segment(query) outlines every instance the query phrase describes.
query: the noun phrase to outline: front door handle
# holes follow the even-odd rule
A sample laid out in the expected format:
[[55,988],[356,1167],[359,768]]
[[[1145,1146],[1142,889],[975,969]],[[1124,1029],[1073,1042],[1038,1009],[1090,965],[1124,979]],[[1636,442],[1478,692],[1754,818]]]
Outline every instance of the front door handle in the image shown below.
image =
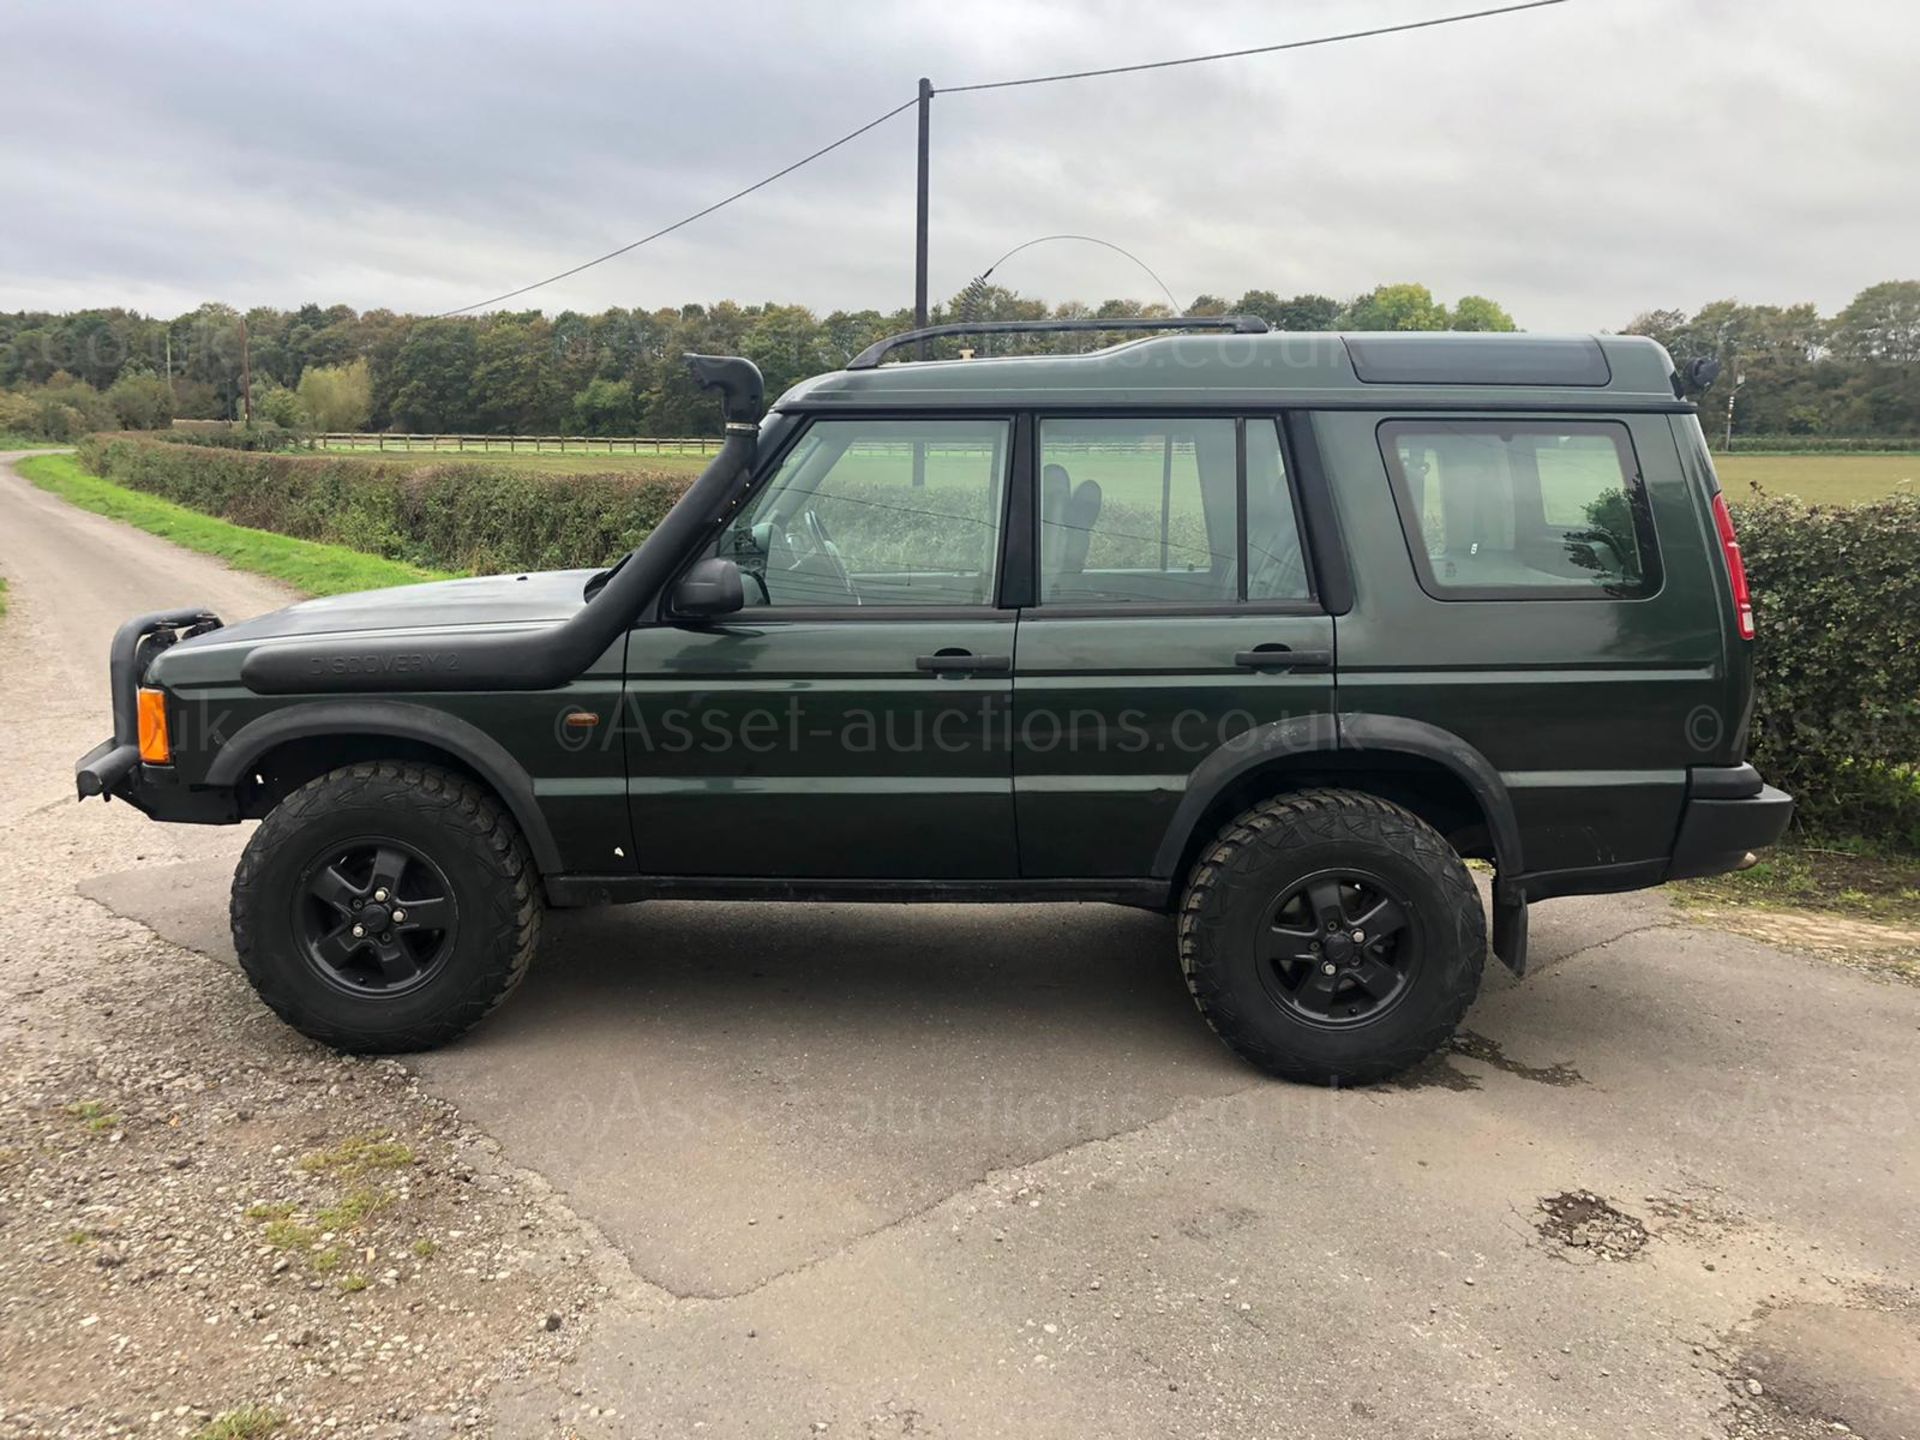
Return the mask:
[[962,650],[950,650],[916,657],[916,668],[922,671],[941,673],[1005,673],[1011,670],[1010,656],[977,656]]
[[1234,665],[1255,670],[1317,670],[1331,669],[1334,663],[1331,650],[1296,650],[1281,646],[1264,646],[1251,650],[1237,652],[1234,657]]

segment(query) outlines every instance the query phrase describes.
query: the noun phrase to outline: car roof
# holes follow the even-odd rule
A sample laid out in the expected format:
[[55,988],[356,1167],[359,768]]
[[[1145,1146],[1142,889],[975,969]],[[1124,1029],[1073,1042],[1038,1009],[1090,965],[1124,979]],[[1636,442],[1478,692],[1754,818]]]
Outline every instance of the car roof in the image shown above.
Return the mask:
[[1146,338],[1078,355],[1040,355],[894,363],[821,375],[790,388],[774,405],[783,412],[870,409],[1022,408],[1037,405],[1099,408],[1232,407],[1620,410],[1692,411],[1676,394],[1673,364],[1660,344],[1640,336],[1389,332],[1335,333],[1275,332],[1264,334],[1201,334]]

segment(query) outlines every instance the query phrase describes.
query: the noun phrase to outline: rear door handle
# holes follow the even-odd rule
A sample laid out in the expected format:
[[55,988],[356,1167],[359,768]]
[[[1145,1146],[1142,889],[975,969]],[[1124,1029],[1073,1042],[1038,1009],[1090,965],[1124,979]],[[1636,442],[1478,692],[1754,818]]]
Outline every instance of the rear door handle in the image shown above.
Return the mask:
[[1238,652],[1234,657],[1235,666],[1256,670],[1318,670],[1331,669],[1334,663],[1331,650],[1293,650],[1279,645]]
[[915,663],[920,671],[943,673],[1005,673],[1011,670],[1010,656],[978,656],[962,651],[944,651],[933,655],[918,656]]

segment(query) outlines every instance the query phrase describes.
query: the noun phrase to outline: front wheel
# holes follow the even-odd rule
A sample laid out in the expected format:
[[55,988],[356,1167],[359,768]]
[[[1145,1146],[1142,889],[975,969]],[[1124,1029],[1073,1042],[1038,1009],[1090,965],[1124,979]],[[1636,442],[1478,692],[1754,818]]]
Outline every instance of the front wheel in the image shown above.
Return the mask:
[[300,1032],[343,1051],[376,1053],[429,1049],[461,1034],[497,1006],[524,976],[537,945],[542,914],[535,869],[515,821],[488,791],[463,776],[432,766],[378,762],[339,768],[300,787],[275,808],[250,839],[234,876],[231,905],[232,936],[242,969],[267,1005]]
[[1476,996],[1487,943],[1483,910],[1471,877],[1446,840],[1412,813],[1361,791],[1317,790],[1271,799],[1240,816],[1202,853],[1181,906],[1178,929],[1181,964],[1196,1003],[1213,1030],[1244,1059],[1282,1078],[1325,1084],[1365,1084],[1392,1076],[1425,1058],[1448,1039]]

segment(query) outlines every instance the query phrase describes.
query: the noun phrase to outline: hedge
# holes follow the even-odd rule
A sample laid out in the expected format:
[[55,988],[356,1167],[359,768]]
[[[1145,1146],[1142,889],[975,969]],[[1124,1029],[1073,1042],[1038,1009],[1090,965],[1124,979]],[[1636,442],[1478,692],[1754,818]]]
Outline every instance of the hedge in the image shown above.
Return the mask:
[[1920,497],[1902,496],[1854,506],[1811,507],[1787,498],[1738,503],[1732,508],[1757,610],[1756,709],[1751,748],[1753,761],[1769,781],[1796,795],[1801,822],[1816,832],[1867,836],[1920,851]]
[[347,547],[430,568],[481,573],[594,566],[608,564],[650,532],[686,488],[690,477],[632,471],[610,474],[554,475],[466,462],[424,467],[387,464],[356,457],[270,454],[173,443],[122,434],[90,436],[79,445],[80,461],[95,474],[239,524]]
[[[1812,454],[1880,453],[1920,453],[1920,436],[1863,437],[1778,434],[1733,435],[1730,447],[1713,434],[1713,426],[1706,422],[1705,427],[1715,452],[1740,453]],[[1703,423],[1711,418],[1703,415]]]
[[223,449],[278,452],[309,450],[313,447],[306,431],[261,420],[252,425],[236,426],[219,422],[175,423],[172,428],[155,434],[152,438],[170,443]]

